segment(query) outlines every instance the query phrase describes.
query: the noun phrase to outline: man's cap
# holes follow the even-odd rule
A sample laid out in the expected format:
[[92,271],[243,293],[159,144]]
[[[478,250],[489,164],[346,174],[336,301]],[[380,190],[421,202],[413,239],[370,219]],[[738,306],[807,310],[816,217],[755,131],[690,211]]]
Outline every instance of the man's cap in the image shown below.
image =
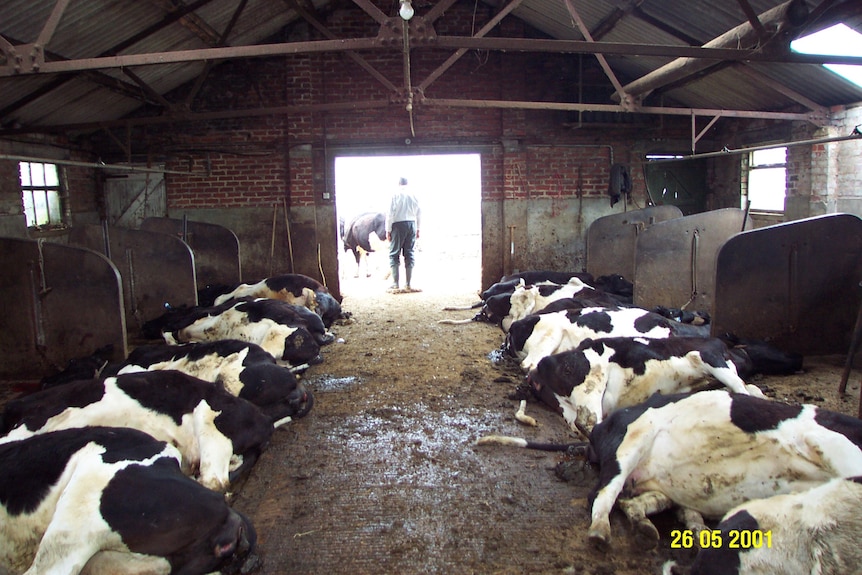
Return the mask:
[[408,184],[408,182],[406,178],[402,177],[399,180],[399,185],[404,186]]

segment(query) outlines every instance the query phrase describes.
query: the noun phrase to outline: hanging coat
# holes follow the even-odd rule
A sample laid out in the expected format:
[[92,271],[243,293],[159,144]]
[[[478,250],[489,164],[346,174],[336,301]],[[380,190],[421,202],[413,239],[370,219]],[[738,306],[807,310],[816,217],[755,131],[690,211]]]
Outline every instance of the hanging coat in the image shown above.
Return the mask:
[[610,197],[610,204],[612,208],[620,199],[622,195],[629,197],[632,189],[632,183],[627,166],[617,163],[612,165],[610,175],[608,193]]

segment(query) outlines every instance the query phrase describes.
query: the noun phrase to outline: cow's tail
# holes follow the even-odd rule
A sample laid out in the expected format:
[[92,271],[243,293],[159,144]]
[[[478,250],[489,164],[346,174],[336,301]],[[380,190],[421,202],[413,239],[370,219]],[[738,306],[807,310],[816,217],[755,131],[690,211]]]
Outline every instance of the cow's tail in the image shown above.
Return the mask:
[[474,309],[480,308],[484,305],[484,301],[480,301],[467,306],[451,306],[442,308],[445,311],[468,311]]
[[510,436],[492,435],[480,437],[475,443],[475,445],[503,445],[535,450],[548,451],[573,451],[578,452],[582,451],[586,452],[590,442],[579,442],[562,444],[550,443],[543,443],[531,441],[522,438]]
[[475,321],[472,317],[468,319],[463,319],[459,320],[451,319],[446,319],[438,320],[437,324],[456,325],[462,325],[472,323]]

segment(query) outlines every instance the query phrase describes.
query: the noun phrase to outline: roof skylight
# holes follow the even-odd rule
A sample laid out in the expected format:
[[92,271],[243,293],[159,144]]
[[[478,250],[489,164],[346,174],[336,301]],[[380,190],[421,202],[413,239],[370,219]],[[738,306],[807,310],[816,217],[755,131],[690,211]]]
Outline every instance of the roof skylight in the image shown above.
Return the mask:
[[[862,57],[862,34],[843,24],[839,24],[804,37],[791,42],[791,49],[798,52],[808,54],[850,56]],[[841,64],[823,64],[826,68],[854,83],[862,88],[862,66]]]

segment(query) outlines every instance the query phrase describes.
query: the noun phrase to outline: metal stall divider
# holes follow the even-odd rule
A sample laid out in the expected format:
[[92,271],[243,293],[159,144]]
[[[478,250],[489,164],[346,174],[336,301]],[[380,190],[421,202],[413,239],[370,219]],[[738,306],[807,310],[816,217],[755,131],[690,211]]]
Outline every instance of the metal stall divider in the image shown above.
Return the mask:
[[0,238],[0,295],[8,304],[5,313],[4,329],[0,330],[0,343],[4,351],[0,364],[0,378],[37,379],[64,368],[69,359],[86,356],[107,345],[113,346],[113,360],[125,359],[127,345],[123,295],[119,271],[109,260],[96,251],[64,244],[14,238]]
[[678,207],[669,205],[651,207],[602,217],[595,220],[589,227],[587,233],[587,261],[586,271],[596,277],[605,275],[618,274],[630,281],[634,281],[635,269],[635,249],[639,233],[657,223],[682,217],[682,213]]
[[718,251],[730,237],[742,231],[743,225],[751,226],[742,209],[728,208],[688,216],[655,224],[642,232],[638,237],[635,257],[634,304],[648,309],[659,306],[705,311],[712,314],[715,290],[715,262]]
[[[194,259],[191,249],[177,237],[163,233],[109,226],[107,230],[112,263],[119,269],[122,280],[127,325],[138,333],[143,323],[163,314],[166,302],[175,307],[184,305],[197,306],[197,294]],[[69,238],[70,244],[83,246],[94,250],[103,248],[105,229],[97,224],[74,227]]]
[[194,221],[168,218],[146,218],[139,228],[143,230],[170,234],[180,238],[185,233],[185,240],[194,253],[195,269],[199,289],[216,284],[236,285],[242,282],[239,240],[233,231],[221,225]]
[[862,278],[862,219],[854,215],[838,213],[803,219],[744,232],[730,239],[720,250],[716,264],[716,286],[712,333],[732,332],[742,337],[767,339],[779,348],[807,355],[843,354],[848,352],[862,296],[860,285]]

